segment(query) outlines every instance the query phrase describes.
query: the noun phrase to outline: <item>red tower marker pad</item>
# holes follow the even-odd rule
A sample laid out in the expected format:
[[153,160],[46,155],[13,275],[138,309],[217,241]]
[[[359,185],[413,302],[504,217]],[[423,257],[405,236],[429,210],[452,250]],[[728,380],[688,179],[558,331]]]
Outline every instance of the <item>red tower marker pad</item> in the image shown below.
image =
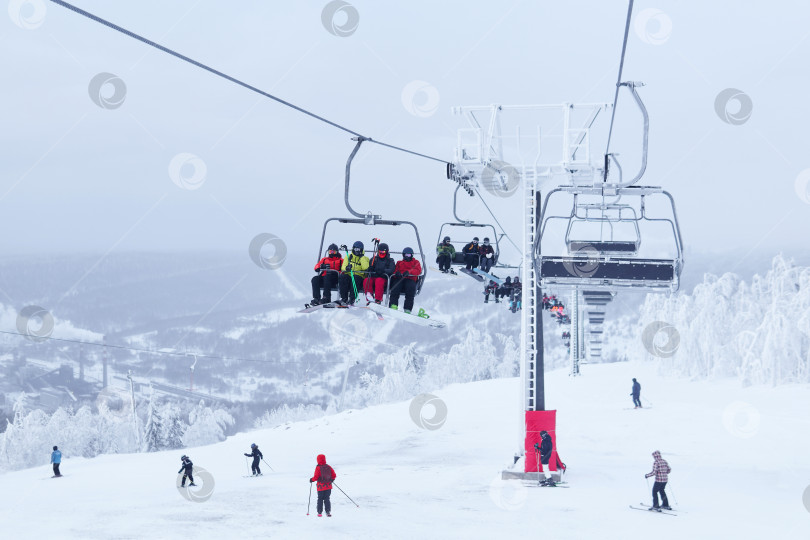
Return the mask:
[[549,461],[549,469],[556,472],[558,457],[557,452],[556,429],[556,410],[549,410],[545,411],[525,411],[526,436],[525,441],[525,451],[524,472],[538,472],[542,471],[542,463],[538,469],[539,456],[534,447],[535,443],[540,444],[542,443],[540,432],[544,430],[548,432],[552,438],[553,446],[552,455]]

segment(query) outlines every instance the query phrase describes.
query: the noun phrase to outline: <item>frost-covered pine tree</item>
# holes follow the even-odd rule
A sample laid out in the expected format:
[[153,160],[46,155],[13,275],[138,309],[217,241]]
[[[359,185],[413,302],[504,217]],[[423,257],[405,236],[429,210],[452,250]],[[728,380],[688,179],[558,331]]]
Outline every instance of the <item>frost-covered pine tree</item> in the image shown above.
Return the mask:
[[143,441],[143,450],[147,452],[155,452],[166,448],[166,442],[164,438],[165,430],[164,420],[157,404],[154,391],[150,397],[147,415],[147,421]]
[[226,411],[222,410],[215,410],[209,407],[206,407],[202,399],[197,406],[189,413],[189,426],[183,436],[183,445],[187,447],[198,446],[219,442],[225,440],[225,430],[235,422],[234,418]]

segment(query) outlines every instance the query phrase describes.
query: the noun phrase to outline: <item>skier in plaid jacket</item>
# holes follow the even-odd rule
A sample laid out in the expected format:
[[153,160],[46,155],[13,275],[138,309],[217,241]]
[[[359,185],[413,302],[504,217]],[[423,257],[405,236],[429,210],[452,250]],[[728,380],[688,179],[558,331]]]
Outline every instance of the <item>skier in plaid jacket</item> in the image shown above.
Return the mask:
[[645,479],[654,476],[655,480],[652,491],[653,505],[650,510],[659,510],[658,494],[660,493],[662,505],[659,507],[662,509],[671,510],[664,490],[668,480],[668,474],[672,471],[666,460],[661,457],[660,451],[656,451],[652,453],[654,460],[653,468],[651,472],[646,474]]

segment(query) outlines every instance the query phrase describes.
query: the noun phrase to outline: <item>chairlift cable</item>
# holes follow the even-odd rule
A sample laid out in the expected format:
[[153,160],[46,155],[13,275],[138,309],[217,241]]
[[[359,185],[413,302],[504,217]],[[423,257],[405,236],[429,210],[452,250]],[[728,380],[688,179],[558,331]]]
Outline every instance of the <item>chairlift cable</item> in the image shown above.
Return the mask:
[[518,247],[507,233],[487,204],[484,198],[480,194],[477,188],[473,188],[476,194],[484,205],[487,210],[492,218],[496,223],[501,230],[502,233],[516,249],[518,253],[522,256],[522,250]]
[[619,91],[621,86],[623,69],[629,32],[631,21],[633,5],[634,0],[629,0],[624,36],[616,86],[610,124],[605,153],[605,166],[604,179],[606,182],[608,170],[607,165],[610,145],[614,123]]
[[238,79],[155,42],[71,4],[62,0],[49,0],[54,3],[139,41],[229,81],[295,110],[350,134],[388,148],[449,165],[448,161],[362,136],[361,134],[337,123],[314,113]]

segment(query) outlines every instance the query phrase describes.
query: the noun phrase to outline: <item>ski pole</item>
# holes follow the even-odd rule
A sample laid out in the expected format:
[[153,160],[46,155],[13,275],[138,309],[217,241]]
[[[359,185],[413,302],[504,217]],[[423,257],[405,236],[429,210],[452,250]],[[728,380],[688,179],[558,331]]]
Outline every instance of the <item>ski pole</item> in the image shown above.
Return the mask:
[[310,481],[310,486],[308,502],[307,514],[305,515],[310,515],[311,496],[312,492],[312,481]]
[[252,472],[249,465],[248,461],[248,457],[246,456],[245,455],[246,463],[246,467],[249,473],[251,473]]
[[671,484],[668,486],[669,488],[676,506],[679,506],[679,503],[673,489],[672,485]]
[[262,462],[263,462],[269,467],[271,471],[275,472],[273,468],[262,458],[261,457]]
[[359,505],[348,496],[337,484],[333,482],[334,485],[353,503],[359,508]]
[[357,288],[354,276],[353,269],[353,263],[351,263],[348,247],[344,245],[346,249],[347,267],[349,269],[349,273],[351,278],[352,285],[354,292],[356,301],[357,297]]

